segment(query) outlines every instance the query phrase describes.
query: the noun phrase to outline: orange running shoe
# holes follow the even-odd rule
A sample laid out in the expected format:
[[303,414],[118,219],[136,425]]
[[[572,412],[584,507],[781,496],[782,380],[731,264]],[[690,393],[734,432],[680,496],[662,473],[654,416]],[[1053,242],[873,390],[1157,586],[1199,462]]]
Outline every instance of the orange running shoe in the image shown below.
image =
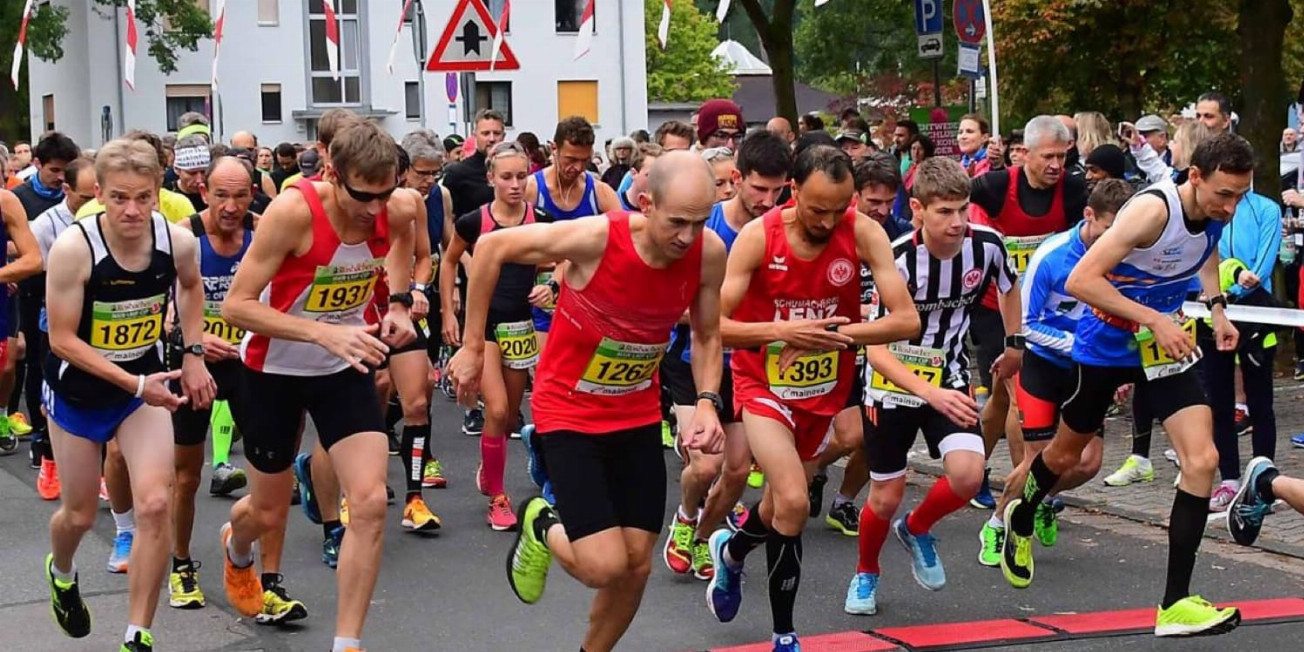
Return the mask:
[[51,459],[43,457],[37,479],[37,488],[38,494],[43,500],[50,501],[59,500],[61,493],[61,485],[58,474],[56,463]]
[[229,604],[245,616],[251,618],[260,613],[263,608],[263,592],[260,581],[253,564],[243,568],[236,567],[230,558],[227,546],[231,536],[231,524],[228,522],[221,527],[221,548],[224,561],[224,581],[226,594]]
[[513,531],[517,526],[517,519],[509,499],[505,494],[499,494],[491,498],[486,517],[486,521],[494,531]]

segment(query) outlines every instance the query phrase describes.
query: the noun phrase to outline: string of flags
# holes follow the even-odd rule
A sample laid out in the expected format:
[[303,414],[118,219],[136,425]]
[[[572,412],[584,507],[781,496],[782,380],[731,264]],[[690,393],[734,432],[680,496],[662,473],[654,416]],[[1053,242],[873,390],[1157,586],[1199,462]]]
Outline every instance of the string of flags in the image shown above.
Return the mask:
[[13,60],[11,68],[11,82],[16,90],[18,87],[18,79],[20,66],[22,59],[27,27],[33,5],[34,0],[26,0],[21,19],[17,42],[15,47]]
[[217,0],[213,37],[214,41],[211,82],[211,89],[215,95],[218,91],[218,76],[219,52],[223,34],[225,7],[226,0]]
[[507,29],[509,24],[510,4],[510,0],[504,0],[502,11],[499,20],[493,39],[490,62],[490,71],[493,71],[495,67],[500,54],[504,38],[504,34]]
[[134,78],[138,37],[136,26],[136,15],[135,10],[136,0],[128,0],[126,10],[126,32],[124,62],[124,81],[130,89],[134,90]]

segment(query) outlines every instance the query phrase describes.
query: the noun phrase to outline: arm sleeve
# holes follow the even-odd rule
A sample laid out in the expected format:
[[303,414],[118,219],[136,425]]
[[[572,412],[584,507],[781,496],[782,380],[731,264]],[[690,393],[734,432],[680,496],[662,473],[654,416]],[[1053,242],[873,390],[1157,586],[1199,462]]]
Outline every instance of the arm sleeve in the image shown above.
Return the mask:
[[1173,169],[1164,163],[1155,150],[1148,143],[1144,143],[1139,147],[1132,146],[1131,151],[1139,169],[1145,173],[1148,182],[1152,183],[1172,177]]

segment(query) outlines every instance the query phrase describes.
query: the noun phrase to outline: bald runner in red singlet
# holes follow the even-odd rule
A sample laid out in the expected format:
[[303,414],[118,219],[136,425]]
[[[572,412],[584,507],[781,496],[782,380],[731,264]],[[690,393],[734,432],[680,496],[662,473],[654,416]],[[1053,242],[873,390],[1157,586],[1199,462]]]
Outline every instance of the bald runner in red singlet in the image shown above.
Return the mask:
[[531,604],[541,599],[550,562],[555,557],[568,573],[597,590],[583,650],[605,652],[615,646],[636,613],[650,571],[653,548],[664,521],[666,474],[660,443],[660,417],[657,370],[672,329],[687,308],[693,333],[692,366],[696,386],[702,391],[693,422],[683,433],[687,447],[718,453],[723,445],[718,392],[723,360],[719,331],[719,288],[724,274],[725,248],[718,236],[704,229],[714,198],[713,178],[703,159],[685,151],[660,157],[649,172],[649,194],[640,195],[641,213],[617,213],[546,224],[524,225],[480,237],[470,270],[463,347],[448,365],[463,402],[474,401],[483,367],[485,325],[492,292],[504,264],[546,265],[565,261],[551,334],[543,348],[533,395],[533,413],[538,429],[532,454],[544,457],[556,499],[556,510],[540,496],[521,503],[518,514],[519,531],[508,560],[508,580],[520,600]]
[[[903,279],[895,268],[890,243],[882,227],[863,214],[845,215],[855,192],[850,157],[833,147],[815,146],[802,151],[792,169],[794,208],[778,208],[743,228],[730,251],[728,270],[722,292],[722,340],[733,349],[734,409],[741,414],[748,443],[769,484],[762,501],[752,507],[740,531],[718,530],[709,542],[715,574],[707,590],[708,607],[722,623],[735,618],[741,601],[740,581],[744,556],[759,545],[767,544],[768,579],[776,649],[798,649],[791,613],[800,579],[801,533],[808,516],[807,488],[835,415],[844,408],[855,379],[855,347],[890,342],[916,335],[920,324]],[[880,300],[892,314],[871,323],[860,323],[860,264],[867,265],[878,284]]]

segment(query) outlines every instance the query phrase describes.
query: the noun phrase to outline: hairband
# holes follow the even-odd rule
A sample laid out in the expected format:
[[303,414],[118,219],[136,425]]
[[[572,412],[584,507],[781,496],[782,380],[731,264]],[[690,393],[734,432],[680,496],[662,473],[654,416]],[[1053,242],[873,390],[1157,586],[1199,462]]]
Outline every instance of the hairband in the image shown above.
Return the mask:
[[187,171],[205,169],[210,165],[210,150],[206,147],[189,147],[175,150],[175,157],[174,168]]
[[196,123],[183,128],[178,131],[177,136],[178,140],[194,134],[201,134],[211,138],[211,131],[209,126],[201,123]]

